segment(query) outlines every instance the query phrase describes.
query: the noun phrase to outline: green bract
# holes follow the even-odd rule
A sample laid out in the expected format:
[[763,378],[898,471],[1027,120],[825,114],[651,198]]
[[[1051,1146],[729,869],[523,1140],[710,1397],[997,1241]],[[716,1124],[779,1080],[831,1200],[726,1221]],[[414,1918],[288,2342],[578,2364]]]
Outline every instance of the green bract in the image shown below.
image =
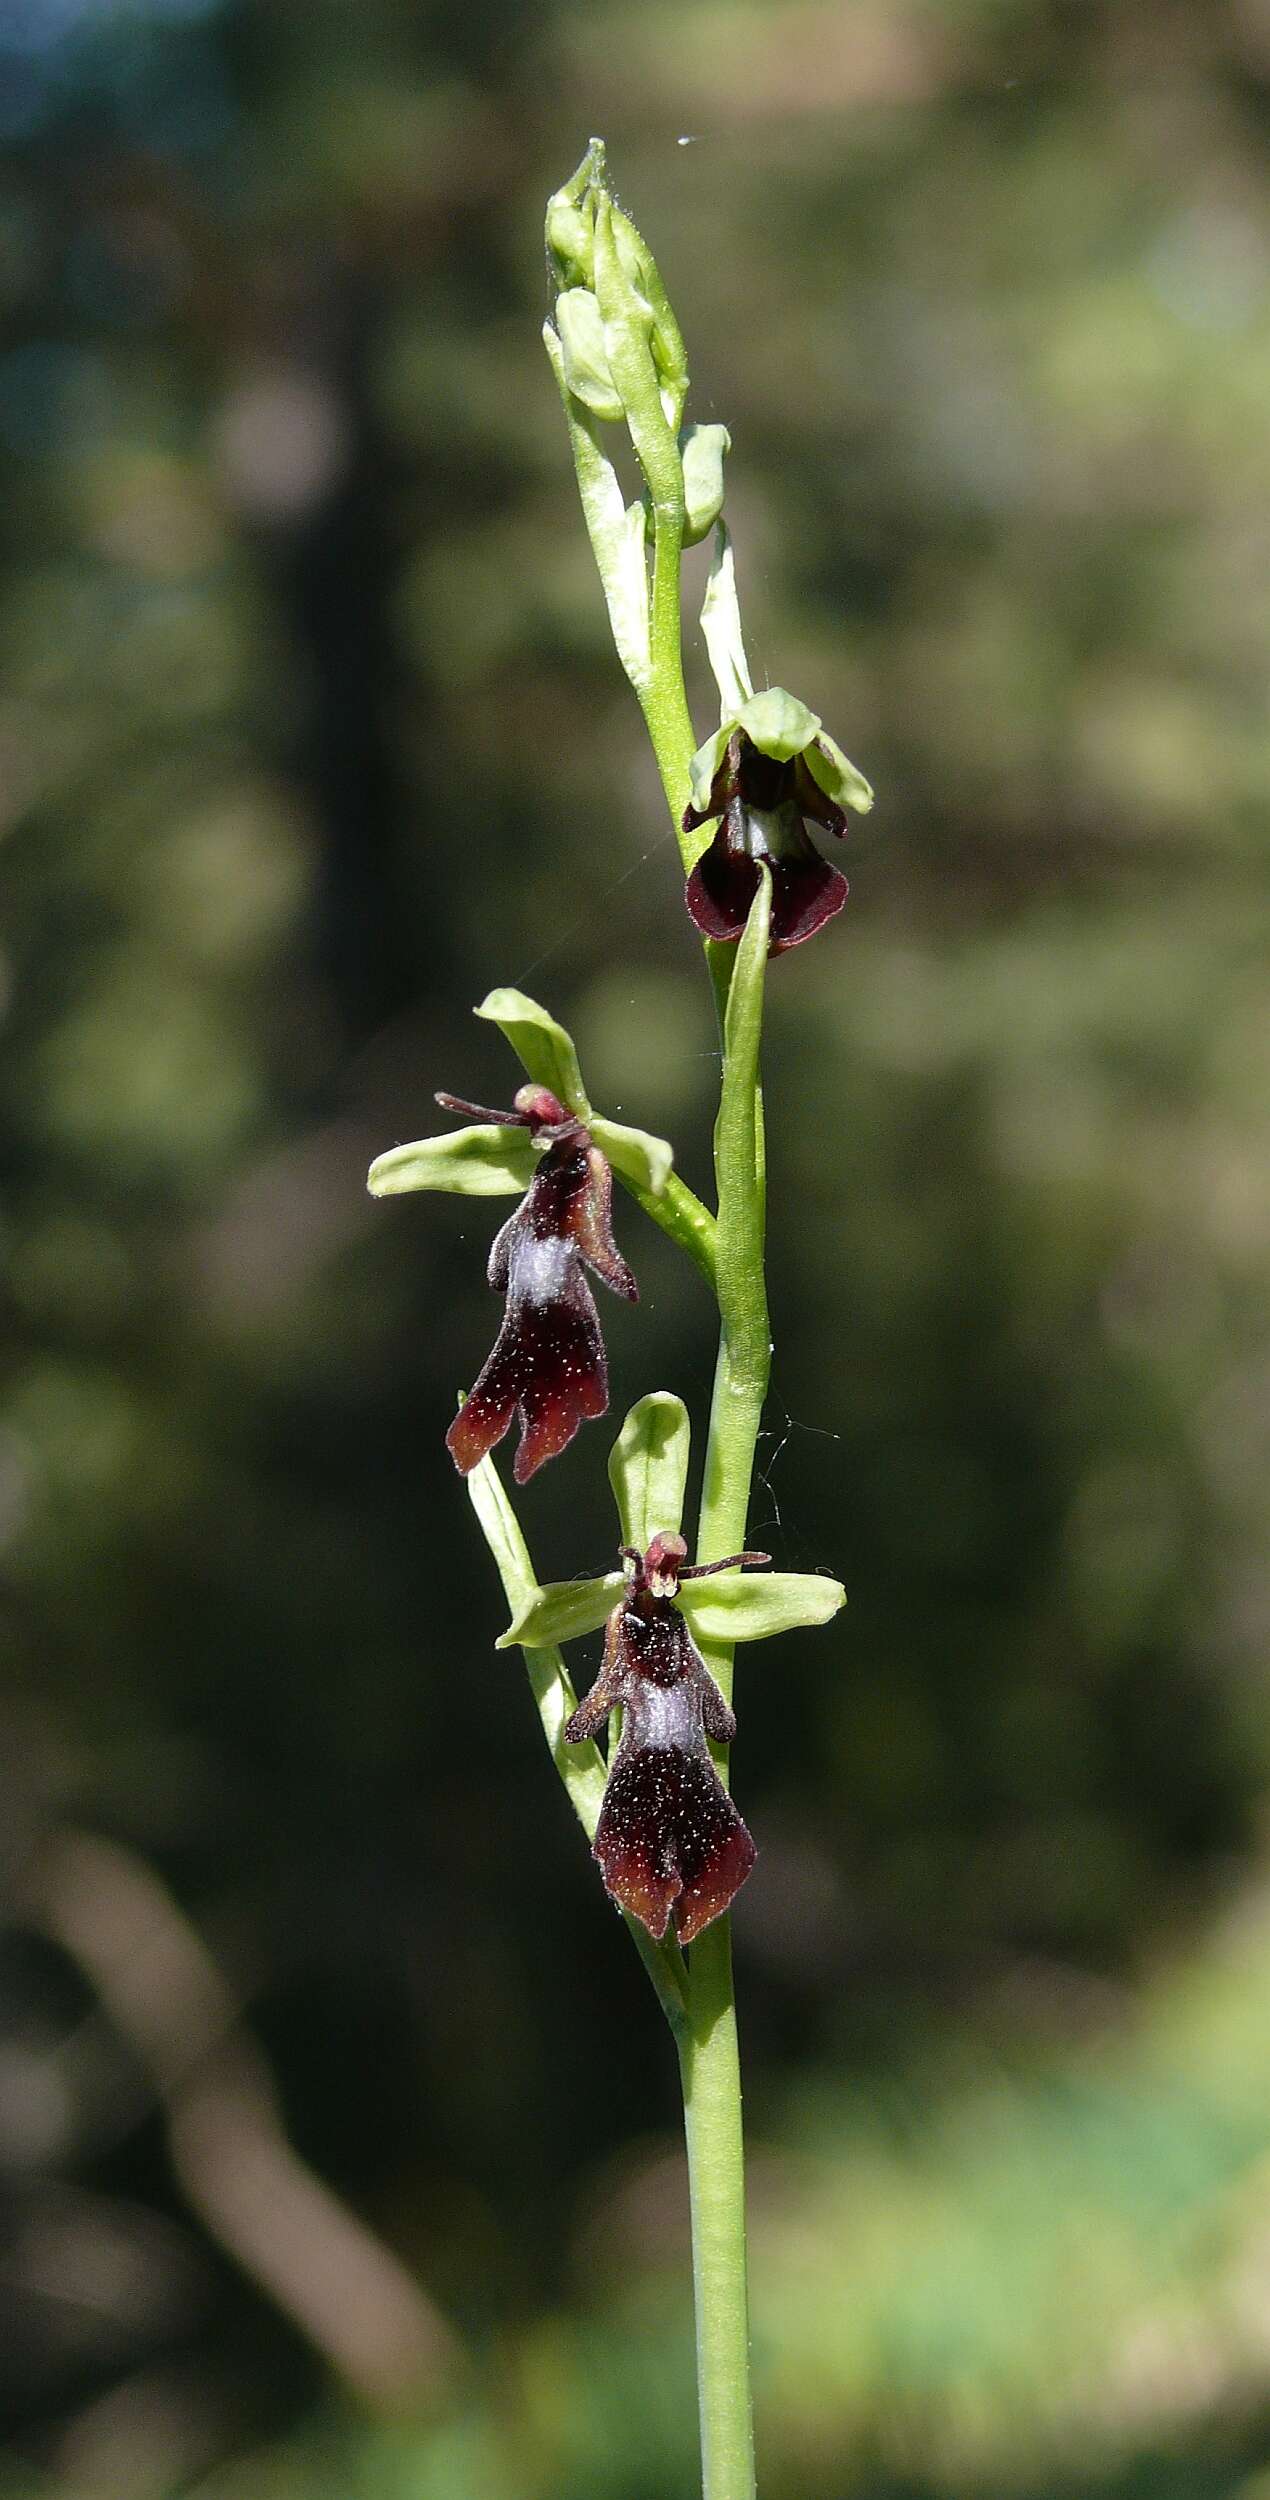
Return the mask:
[[368,1189],[377,1197],[429,1189],[477,1196],[524,1193],[532,1183],[538,1159],[525,1129],[491,1125],[476,1125],[448,1134],[404,1144],[379,1155],[369,1168]]
[[753,694],[753,684],[745,649],[735,579],[735,568],[730,537],[725,523],[720,516],[715,525],[715,544],[700,619],[710,664],[719,693],[722,718],[732,720]]
[[776,686],[751,697],[696,751],[689,768],[693,807],[700,812],[709,810],[712,787],[731,739],[739,730],[757,750],[783,763],[802,755],[819,786],[836,804],[866,813],[873,803],[872,788],[823,729],[818,715],[784,689]]

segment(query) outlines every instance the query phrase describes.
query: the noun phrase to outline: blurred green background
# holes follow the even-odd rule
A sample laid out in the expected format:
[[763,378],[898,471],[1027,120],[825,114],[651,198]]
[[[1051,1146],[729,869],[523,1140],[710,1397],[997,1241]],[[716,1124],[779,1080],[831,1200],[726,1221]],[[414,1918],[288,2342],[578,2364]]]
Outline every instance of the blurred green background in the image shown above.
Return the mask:
[[[551,1772],[442,1432],[492,1333],[479,1205],[365,1199],[370,1154],[429,1125],[434,1085],[500,1101],[515,1071],[471,1003],[516,980],[572,1023],[603,1106],[666,1133],[704,1187],[715,1069],[709,999],[640,722],[610,652],[545,358],[541,206],[599,129],[687,332],[697,415],[733,429],[729,500],[755,670],[804,695],[876,783],[843,920],[771,978],[773,1390],[751,1531],[787,1565],[838,1570],[852,1602],[833,1628],[748,1655],[735,1776],[763,1854],[736,1917],[752,2157],[755,2345],[764,2500],[1266,2500],[1270,2490],[1270,1910],[1267,795],[1270,12],[1264,0],[829,0],[513,6],[506,0],[5,0],[0,29],[4,1238],[7,1316],[0,1450],[5,1635],[0,1976],[0,2492],[31,2500],[688,2500],[696,2462],[676,2086],[667,2042]],[[605,1302],[615,1412],[662,1384],[705,1412],[713,1343],[698,1280],[624,1201],[641,1309]],[[599,1426],[522,1503],[543,1574],[602,1568],[614,1540]]]

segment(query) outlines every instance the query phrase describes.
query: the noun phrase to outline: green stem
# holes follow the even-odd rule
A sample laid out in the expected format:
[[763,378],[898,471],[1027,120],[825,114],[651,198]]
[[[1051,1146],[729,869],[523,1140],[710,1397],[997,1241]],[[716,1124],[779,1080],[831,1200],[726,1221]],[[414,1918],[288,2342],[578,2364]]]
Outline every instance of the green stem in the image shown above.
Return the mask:
[[753,2500],[755,2477],[750,2379],[741,2087],[731,1954],[730,1918],[717,1918],[690,1950],[688,2024],[679,2044],[690,2193],[703,2500]]
[[[750,2385],[741,2089],[729,1919],[725,1915],[706,1930],[689,1955],[686,2035],[680,2050],[692,2215],[704,2500],[750,2500],[755,2484]],[[764,1203],[759,1055],[771,901],[770,879],[765,872],[743,939],[734,953],[724,1020],[724,1077],[715,1144],[719,1202],[716,1279],[721,1325],[697,1548],[698,1560],[713,1561],[744,1546],[755,1450],[770,1365],[770,1341],[764,1277]],[[733,1655],[731,1644],[702,1641],[703,1653],[722,1691],[731,1694]],[[726,1753],[716,1750],[721,1776],[727,1777]]]

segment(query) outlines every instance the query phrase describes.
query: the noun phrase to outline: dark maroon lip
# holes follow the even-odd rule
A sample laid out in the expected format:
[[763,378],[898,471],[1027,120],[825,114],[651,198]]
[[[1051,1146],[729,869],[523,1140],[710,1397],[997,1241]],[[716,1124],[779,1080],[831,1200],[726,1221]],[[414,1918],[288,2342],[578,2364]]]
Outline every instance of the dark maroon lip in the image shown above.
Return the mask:
[[621,1549],[629,1572],[628,1588],[607,1621],[601,1667],[594,1686],[564,1727],[567,1742],[579,1742],[600,1733],[614,1707],[623,1709],[622,1733],[605,1792],[592,1849],[611,1897],[660,1940],[672,1919],[680,1944],[686,1944],[728,1907],[756,1860],[754,1840],[717,1773],[707,1739],[727,1745],[735,1734],[735,1717],[702,1659],[672,1592],[681,1582],[730,1568],[764,1568],[769,1557],[748,1551],[711,1564],[688,1566],[684,1538],[664,1531],[645,1550]]
[[717,817],[716,833],[688,876],[684,897],[689,914],[703,935],[727,944],[741,937],[758,888],[761,866],[766,865],[772,877],[772,909],[769,951],[773,956],[805,943],[843,909],[849,890],[846,878],[821,856],[806,831],[807,819],[841,839],[847,828],[847,816],[820,789],[801,755],[787,761],[766,756],[739,729],[729,740],[704,809],[688,808],[683,817],[684,830],[694,830]]
[[[512,1472],[520,1484],[567,1447],[582,1424],[606,1413],[609,1393],[605,1348],[587,1268],[624,1300],[638,1300],[637,1284],[611,1233],[611,1169],[586,1128],[544,1088],[526,1086],[519,1091],[510,1124],[528,1127],[545,1151],[528,1193],[494,1239],[487,1270],[491,1287],[505,1296],[504,1316],[495,1344],[446,1438],[459,1473],[468,1474],[502,1440],[518,1414],[522,1431]],[[445,1107],[469,1114],[474,1107],[440,1095]]]

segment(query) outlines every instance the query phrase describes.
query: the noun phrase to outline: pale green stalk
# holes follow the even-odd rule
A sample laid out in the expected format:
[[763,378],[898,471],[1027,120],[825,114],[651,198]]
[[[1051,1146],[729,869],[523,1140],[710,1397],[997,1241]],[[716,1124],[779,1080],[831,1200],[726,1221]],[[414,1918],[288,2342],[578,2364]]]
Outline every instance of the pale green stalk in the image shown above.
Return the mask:
[[[750,2367],[741,2085],[729,1915],[706,1928],[687,1958],[687,2024],[677,2033],[689,2174],[704,2500],[751,2500],[755,2483]],[[696,1559],[707,1562],[744,1547],[755,1451],[771,1354],[765,1284],[761,1100],[759,1088],[762,988],[770,915],[770,882],[767,876],[740,948],[707,947],[724,1038],[723,1089],[714,1150],[718,1201],[715,1274],[721,1329],[706,1456]],[[695,743],[683,680],[679,580],[682,486],[678,514],[668,497],[660,522],[655,496],[651,683],[640,699],[676,832],[689,798],[688,769]],[[725,1697],[731,1697],[733,1655],[730,1643],[701,1643]],[[732,996],[750,999],[749,1013],[737,1019]],[[723,1778],[727,1777],[727,1752],[713,1748]],[[658,551],[664,551],[661,599],[657,594]]]

